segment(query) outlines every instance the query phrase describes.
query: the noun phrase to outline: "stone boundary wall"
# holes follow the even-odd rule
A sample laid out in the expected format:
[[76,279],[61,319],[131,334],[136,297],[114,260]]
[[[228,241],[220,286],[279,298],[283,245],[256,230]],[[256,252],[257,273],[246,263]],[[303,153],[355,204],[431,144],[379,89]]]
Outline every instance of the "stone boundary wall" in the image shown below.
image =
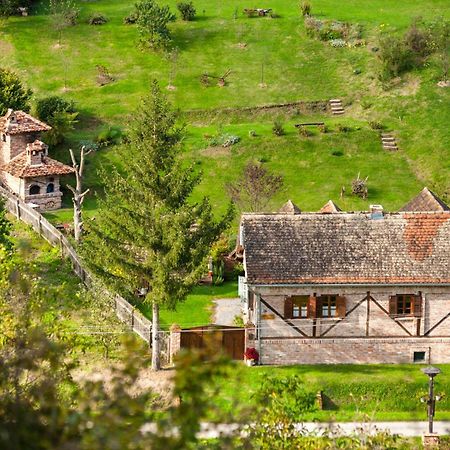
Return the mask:
[[436,338],[421,337],[413,338],[403,338],[394,337],[390,338],[335,338],[325,339],[283,338],[279,339],[263,338],[260,342],[248,340],[247,347],[254,347],[260,351],[260,364],[277,365],[310,364],[358,364],[381,363],[413,363],[414,352],[425,352],[425,360],[421,363],[433,364],[446,363],[450,362],[450,337]]
[[[96,280],[93,277],[84,267],[81,260],[67,238],[37,211],[28,206],[17,197],[4,188],[0,186],[0,195],[5,201],[5,209],[12,214],[18,219],[29,225],[42,237],[52,245],[60,248],[61,256],[68,259],[71,263],[74,272],[88,288],[93,286]],[[141,314],[139,310],[132,305],[119,295],[108,290],[102,286],[101,290],[103,295],[114,300],[115,312],[119,320],[123,322],[150,345],[151,343],[151,321]]]

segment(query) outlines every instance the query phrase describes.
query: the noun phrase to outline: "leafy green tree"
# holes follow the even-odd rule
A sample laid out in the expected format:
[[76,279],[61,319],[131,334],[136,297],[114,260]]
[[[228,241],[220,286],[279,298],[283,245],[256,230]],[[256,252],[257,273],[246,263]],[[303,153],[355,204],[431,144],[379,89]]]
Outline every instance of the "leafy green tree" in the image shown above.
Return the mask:
[[36,113],[38,118],[43,121],[50,124],[55,114],[59,112],[75,113],[75,106],[73,101],[69,101],[59,96],[54,95],[37,100],[36,105]]
[[85,258],[95,272],[103,277],[117,289],[129,296],[144,287],[148,290],[144,302],[152,304],[152,369],[160,369],[159,350],[159,306],[174,309],[179,301],[183,301],[190,290],[205,271],[205,260],[211,246],[229,224],[233,214],[232,205],[220,220],[215,220],[209,200],[205,198],[199,203],[190,203],[190,196],[200,181],[200,176],[194,172],[193,166],[186,167],[180,157],[184,128],[177,125],[177,114],[173,112],[155,80],[149,96],[145,98],[136,113],[129,134],[129,144],[125,146],[127,163],[124,174],[115,171],[102,178],[106,187],[104,199],[99,199],[100,207],[96,219],[86,226],[87,231],[83,244]]
[[141,38],[141,42],[143,46],[148,46],[154,48],[167,48],[171,41],[170,32],[167,25],[176,19],[176,16],[172,13],[167,5],[162,7],[155,3],[154,0],[142,0],[135,5],[137,18],[136,22]]
[[0,115],[4,115],[10,107],[15,110],[22,110],[28,112],[30,109],[29,101],[33,92],[26,88],[18,76],[12,71],[5,69],[0,69]]
[[194,20],[196,14],[196,10],[194,5],[192,1],[188,2],[181,2],[177,3],[177,8],[181,14],[182,20],[186,21],[190,21]]

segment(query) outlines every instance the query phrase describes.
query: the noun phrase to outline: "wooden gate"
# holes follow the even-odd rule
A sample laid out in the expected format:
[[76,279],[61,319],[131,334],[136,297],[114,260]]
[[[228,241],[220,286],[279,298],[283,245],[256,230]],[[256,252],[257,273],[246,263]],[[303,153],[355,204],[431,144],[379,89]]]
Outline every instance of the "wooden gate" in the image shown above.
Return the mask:
[[241,328],[223,326],[209,325],[210,326],[196,327],[181,330],[181,349],[200,349],[208,347],[212,351],[222,351],[234,360],[243,360],[245,341],[245,330]]

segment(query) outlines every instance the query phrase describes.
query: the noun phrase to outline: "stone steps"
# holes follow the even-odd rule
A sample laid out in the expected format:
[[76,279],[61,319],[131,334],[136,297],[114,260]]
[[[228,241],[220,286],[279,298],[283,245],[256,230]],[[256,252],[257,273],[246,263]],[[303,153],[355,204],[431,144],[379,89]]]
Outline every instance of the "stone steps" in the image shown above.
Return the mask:
[[381,136],[381,140],[383,148],[383,149],[391,151],[397,151],[398,149],[395,136],[392,135],[387,133],[382,133]]
[[343,102],[339,99],[332,99],[328,101],[333,115],[341,115],[345,113],[342,103]]

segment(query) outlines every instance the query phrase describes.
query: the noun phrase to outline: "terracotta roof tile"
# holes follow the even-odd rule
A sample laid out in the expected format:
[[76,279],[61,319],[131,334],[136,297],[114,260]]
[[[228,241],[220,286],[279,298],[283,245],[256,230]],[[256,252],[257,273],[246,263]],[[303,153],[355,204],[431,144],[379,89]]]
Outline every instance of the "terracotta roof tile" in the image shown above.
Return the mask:
[[56,175],[62,175],[74,173],[75,169],[51,158],[47,156],[42,156],[42,165],[30,165],[28,162],[27,152],[25,151],[18,155],[6,164],[0,167],[0,169],[16,177],[21,178]]
[[247,279],[249,283],[258,284],[290,283],[294,284],[317,283],[355,284],[388,283],[450,283],[450,212],[424,213],[408,213],[386,214],[383,219],[373,220],[368,213],[348,213],[332,214],[304,213],[297,215],[275,214],[244,214],[241,220]]
[[11,135],[25,133],[48,131],[52,128],[43,122],[22,111],[14,111],[9,109],[5,116],[0,117],[0,129],[1,131]]
[[444,203],[439,197],[426,187],[419,193],[419,194],[400,209],[400,211],[431,212],[450,211],[449,206]]

